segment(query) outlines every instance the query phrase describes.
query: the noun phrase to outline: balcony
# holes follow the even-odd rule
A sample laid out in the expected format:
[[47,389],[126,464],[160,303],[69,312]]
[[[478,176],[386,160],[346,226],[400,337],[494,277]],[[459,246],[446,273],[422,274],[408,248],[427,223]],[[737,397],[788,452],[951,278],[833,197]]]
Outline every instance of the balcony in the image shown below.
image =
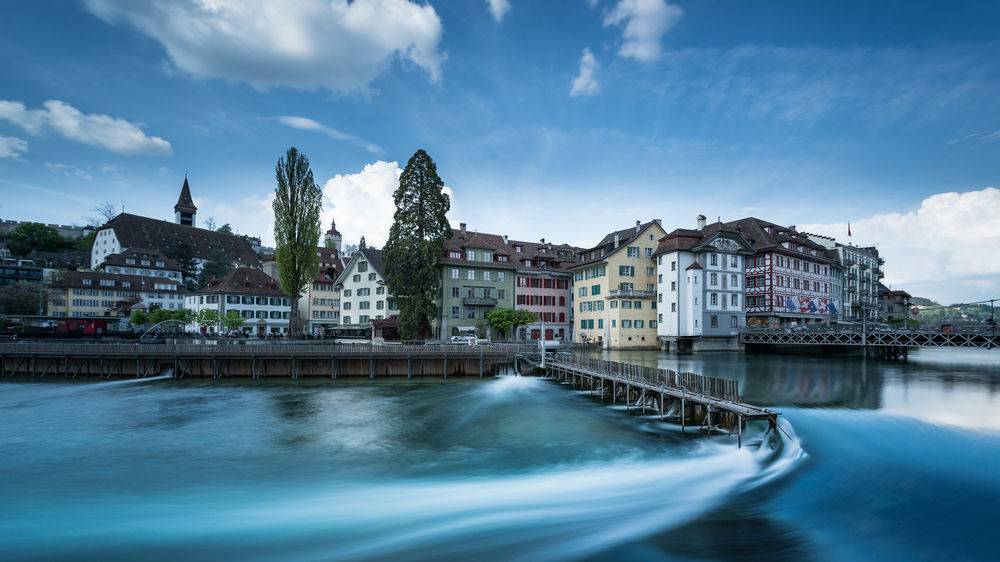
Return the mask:
[[494,298],[490,297],[465,297],[463,300],[463,304],[466,306],[496,306],[498,301]]
[[656,299],[656,290],[625,289],[611,290],[607,298],[617,299],[615,298],[623,298],[627,299],[631,298],[636,299]]

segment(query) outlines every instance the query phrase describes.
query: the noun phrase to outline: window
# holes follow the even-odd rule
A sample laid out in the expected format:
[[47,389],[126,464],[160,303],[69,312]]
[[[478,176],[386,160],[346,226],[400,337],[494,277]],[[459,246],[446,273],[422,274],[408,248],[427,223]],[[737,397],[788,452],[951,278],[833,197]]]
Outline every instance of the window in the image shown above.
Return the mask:
[[460,308],[459,306],[452,306],[451,309],[451,318],[459,318]]
[[450,269],[450,277],[453,279],[458,279],[459,277],[459,270],[455,268],[451,268],[453,269]]
[[655,275],[655,268],[653,267],[647,267],[646,270],[646,275],[649,276]]
[[718,285],[718,274],[716,273],[711,273],[710,276],[710,283],[713,287]]
[[731,297],[731,306],[736,307],[740,306],[738,300],[739,298],[737,294],[732,294]]
[[83,279],[81,280],[83,285],[92,285],[92,280],[90,279]]
[[467,271],[467,279],[472,280],[476,279],[475,278],[475,270],[471,270],[471,269]]
[[618,308],[618,301],[616,300],[611,300],[610,303],[610,307],[611,309],[615,309]]
[[385,294],[385,287],[383,286],[379,286],[377,287],[376,288],[376,294],[379,295]]
[[671,261],[670,266],[670,271],[676,271],[676,261]]
[[634,320],[633,324],[635,328],[643,328],[644,326],[644,320]]
[[363,273],[367,271],[368,269],[368,263],[364,261],[359,261],[357,270],[359,273]]
[[649,241],[653,241],[654,240],[654,236],[651,232],[649,235],[648,233],[648,239]]
[[599,295],[600,293],[600,285],[598,284],[596,285],[592,285],[590,294],[593,295]]
[[713,305],[717,305],[718,303],[718,294],[716,293],[711,293],[710,296],[710,304]]
[[663,321],[662,313],[660,314],[658,314],[658,318],[657,319],[658,323],[662,323]]
[[351,307],[352,303],[348,301],[346,302],[344,302],[342,306],[344,310],[351,310]]
[[492,275],[492,272],[487,270],[483,272],[483,280],[488,281],[493,280],[491,279]]
[[344,316],[343,319],[343,323],[346,324],[351,324],[351,316]]
[[671,312],[676,312],[676,302],[672,302],[674,303],[671,303]]
[[460,290],[459,287],[452,287],[451,290],[451,297],[454,298],[459,298],[460,294]]
[[710,265],[713,266],[717,266],[718,264],[718,254],[713,253],[711,254],[710,255]]
[[623,300],[622,302],[621,300],[621,308],[624,309],[631,309],[632,307],[632,301]]
[[373,273],[369,273],[368,280],[371,281],[375,281],[376,279],[376,273],[372,272]]
[[671,281],[670,287],[670,291],[676,291],[676,281]]
[[501,300],[505,300],[505,289],[498,289],[498,299]]
[[644,248],[644,256],[647,258],[652,258],[653,248],[649,247],[645,247],[647,248]]
[[497,272],[497,281],[505,281],[506,273],[504,272]]
[[731,256],[731,264],[730,262],[731,267],[738,267],[738,257],[736,256]]
[[731,316],[731,327],[733,328],[737,328],[738,326],[738,317],[734,315],[735,316]]
[[578,296],[581,297],[585,297],[587,294],[587,289],[585,286],[581,286],[578,290]]
[[475,261],[476,259],[476,251],[474,250],[467,250],[466,253],[466,259],[469,261]]
[[637,301],[633,301],[633,308],[636,309],[641,309],[642,307],[642,301],[636,300]]
[[448,257],[452,259],[461,259],[462,255],[461,252],[457,251],[449,251],[448,253]]
[[385,301],[381,300],[377,300],[379,301],[376,301],[376,309],[378,309],[380,310],[385,308]]
[[352,295],[352,290],[350,289],[345,289],[343,292],[344,297],[351,297]]
[[623,319],[622,322],[622,328],[631,328],[632,321],[627,319]]
[[713,328],[718,328],[718,316],[716,315],[711,315],[710,318],[710,327]]
[[597,328],[599,329],[603,329],[603,319],[599,319],[601,318],[597,319]]
[[736,289],[738,289],[738,276],[735,274],[731,274],[730,277],[730,284],[731,288]]
[[634,277],[634,273],[635,269],[634,266],[627,266],[621,265],[623,266],[619,266],[619,276]]
[[662,297],[662,293],[658,293],[657,297],[657,301],[661,303],[663,302]]

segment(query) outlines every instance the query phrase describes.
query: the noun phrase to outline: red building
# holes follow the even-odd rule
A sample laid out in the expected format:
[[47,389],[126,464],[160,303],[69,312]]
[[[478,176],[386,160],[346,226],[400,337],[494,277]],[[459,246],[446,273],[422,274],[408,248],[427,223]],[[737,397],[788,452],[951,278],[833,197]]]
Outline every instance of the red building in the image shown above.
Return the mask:
[[751,217],[727,223],[743,234],[751,244],[755,254],[745,259],[745,298],[747,326],[786,326],[828,321],[830,314],[836,311],[831,299],[830,277],[833,260],[829,258],[824,247],[810,240],[807,235],[796,231],[794,227],[785,227]]

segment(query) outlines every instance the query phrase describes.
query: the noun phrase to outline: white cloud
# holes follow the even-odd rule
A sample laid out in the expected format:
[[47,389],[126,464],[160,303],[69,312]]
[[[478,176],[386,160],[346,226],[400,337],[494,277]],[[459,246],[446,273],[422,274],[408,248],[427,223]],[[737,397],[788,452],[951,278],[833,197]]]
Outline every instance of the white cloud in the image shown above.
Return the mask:
[[600,89],[600,85],[595,75],[599,67],[599,63],[588,48],[584,48],[583,53],[579,62],[579,71],[577,76],[573,79],[571,87],[570,96],[574,97],[582,95],[592,95],[597,93]]
[[53,171],[69,177],[80,177],[87,180],[93,179],[91,174],[77,167],[59,163],[44,163],[45,167]]
[[658,60],[661,54],[660,40],[664,34],[677,24],[683,12],[681,8],[669,4],[664,0],[621,0],[612,10],[606,14],[603,23],[605,27],[613,26],[623,26],[623,43],[618,53],[624,57],[631,57],[641,62],[649,63]]
[[319,132],[324,134],[336,140],[346,141],[366,150],[371,153],[380,154],[384,152],[382,148],[357,137],[326,126],[311,119],[305,117],[295,116],[281,116],[277,118],[281,123],[294,128]]
[[[992,187],[978,191],[940,193],[924,199],[916,211],[878,215],[850,223],[853,239],[864,243],[877,242],[880,254],[886,260],[884,284],[906,290],[915,296],[928,297],[944,303],[973,301],[995,297],[1000,289],[996,280],[1000,274],[1000,205],[1000,190]],[[820,225],[798,225],[799,230],[838,237],[842,243],[846,237],[847,223]]]
[[494,19],[499,23],[510,8],[509,0],[486,0],[490,12]]
[[0,158],[4,158],[19,159],[20,153],[27,152],[27,141],[16,137],[12,137],[0,136]]
[[[323,186],[324,200],[322,219],[322,230],[328,230],[332,218],[336,220],[337,228],[344,238],[344,243],[357,243],[361,236],[365,236],[367,244],[382,247],[386,242],[396,209],[393,194],[399,185],[399,178],[403,171],[396,162],[380,161],[365,165],[362,171],[354,174],[339,174],[328,180]],[[459,213],[452,189],[446,186],[443,190],[451,200],[451,210],[447,216],[452,217]]]
[[126,120],[101,114],[85,114],[65,102],[54,100],[43,102],[44,109],[29,110],[23,103],[4,100],[0,100],[0,119],[4,119],[21,127],[30,134],[38,135],[50,130],[63,137],[70,140],[124,154],[171,155],[173,152],[170,143],[159,137],[149,137],[141,129],[141,124],[134,124]]
[[306,0],[295,2],[274,2],[270,0],[219,1],[181,0],[166,2],[136,2],[129,0],[85,0],[87,7],[95,14],[108,22],[125,21],[162,44],[174,66],[196,76],[221,78],[230,82],[245,82],[258,89],[279,86],[307,89],[319,87],[341,92],[362,91],[397,58],[424,69],[433,81],[440,80],[441,64],[445,57],[437,48],[442,34],[442,23],[432,6],[404,0]]

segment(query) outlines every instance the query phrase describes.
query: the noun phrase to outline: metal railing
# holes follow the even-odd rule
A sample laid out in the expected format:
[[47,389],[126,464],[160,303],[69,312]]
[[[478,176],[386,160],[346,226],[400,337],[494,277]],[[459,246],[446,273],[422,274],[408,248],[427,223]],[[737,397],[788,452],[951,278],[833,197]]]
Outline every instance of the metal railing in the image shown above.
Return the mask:
[[649,383],[658,386],[700,394],[719,400],[741,401],[737,380],[662,369],[566,354],[560,354],[549,363],[553,366],[572,367],[585,370],[618,380]]

